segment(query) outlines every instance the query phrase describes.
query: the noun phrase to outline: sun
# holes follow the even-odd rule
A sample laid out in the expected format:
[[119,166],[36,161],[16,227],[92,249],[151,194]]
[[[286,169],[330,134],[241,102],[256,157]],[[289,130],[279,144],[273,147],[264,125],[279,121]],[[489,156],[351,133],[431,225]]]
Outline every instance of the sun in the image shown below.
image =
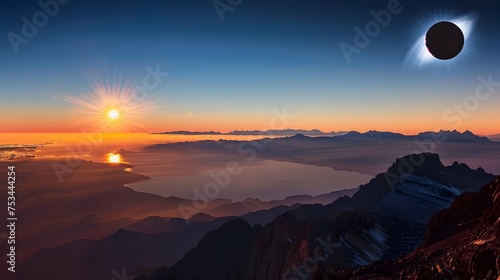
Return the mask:
[[114,109],[110,109],[107,113],[108,118],[112,120],[117,120],[119,118],[120,114],[120,112],[118,110]]
[[108,163],[120,163],[122,162],[121,155],[119,154],[109,153],[108,156]]
[[78,96],[61,94],[60,97],[69,102],[77,106],[74,111],[74,125],[78,126],[85,131],[96,131],[105,133],[128,132],[149,132],[152,130],[145,124],[151,121],[151,116],[157,113],[156,109],[163,97],[159,97],[158,93],[151,93],[149,97],[145,99],[146,96],[137,97],[136,86],[130,82],[115,82],[117,83],[99,82],[97,77],[95,83],[89,91],[76,95]]

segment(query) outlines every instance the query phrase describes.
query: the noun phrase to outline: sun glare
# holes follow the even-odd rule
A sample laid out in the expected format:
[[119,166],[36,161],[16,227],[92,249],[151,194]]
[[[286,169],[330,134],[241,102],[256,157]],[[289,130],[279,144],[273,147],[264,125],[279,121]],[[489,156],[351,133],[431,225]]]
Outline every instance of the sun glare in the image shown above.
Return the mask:
[[109,110],[107,114],[109,119],[114,120],[118,119],[120,115],[119,111],[115,109],[110,109],[112,110]]
[[120,154],[115,154],[111,153],[109,154],[108,155],[108,163],[120,163],[122,162]]
[[80,94],[76,96],[61,94],[60,96],[71,103],[77,105],[77,110],[72,111],[75,113],[74,124],[86,130],[103,132],[107,133],[128,132],[143,132],[152,130],[145,125],[151,119],[148,117],[156,111],[154,110],[159,103],[161,98],[156,94],[151,93],[147,96],[142,96],[138,97],[137,93],[134,89],[134,85],[127,82],[120,84],[111,85],[108,83],[100,83],[96,81],[92,89],[84,94]]

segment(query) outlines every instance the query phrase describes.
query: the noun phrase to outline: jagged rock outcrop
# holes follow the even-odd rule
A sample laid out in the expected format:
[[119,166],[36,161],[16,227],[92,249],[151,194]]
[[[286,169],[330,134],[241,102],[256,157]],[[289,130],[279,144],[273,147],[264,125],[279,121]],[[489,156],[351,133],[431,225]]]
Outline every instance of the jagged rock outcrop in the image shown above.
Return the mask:
[[[439,279],[479,279],[494,280],[500,278],[500,176],[476,193],[468,193],[458,196],[450,207],[435,214],[429,223],[424,244],[418,250],[392,261],[366,266],[355,271],[352,279]],[[376,269],[382,273],[374,273]]]
[[478,220],[471,220],[471,218],[476,216],[487,208],[491,206],[491,198],[485,193],[480,191],[476,193],[467,193],[457,196],[450,208],[444,209],[434,215],[428,223],[426,235],[422,244],[422,247],[427,247],[459,231],[473,226],[479,222]]

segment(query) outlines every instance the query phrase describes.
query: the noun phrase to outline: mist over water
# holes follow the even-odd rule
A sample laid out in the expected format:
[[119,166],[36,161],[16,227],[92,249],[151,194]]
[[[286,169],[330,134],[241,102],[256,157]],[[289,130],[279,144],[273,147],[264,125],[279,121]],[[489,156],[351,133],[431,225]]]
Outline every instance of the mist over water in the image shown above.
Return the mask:
[[[354,172],[332,170],[332,168],[270,160],[260,160],[251,164],[241,163],[242,170],[238,175],[230,176],[228,185],[224,188],[219,188],[220,192],[215,198],[227,198],[237,200],[243,200],[247,198],[256,198],[262,200],[272,200],[283,199],[288,196],[305,194],[317,195],[343,189],[355,188],[368,182],[373,176]],[[161,165],[155,164],[156,168],[147,170],[147,164],[142,164],[137,168],[131,170],[151,177],[151,180],[144,180],[125,185],[137,191],[152,193],[163,196],[176,196],[188,199],[192,199],[195,194],[194,188],[204,193],[204,186],[216,180],[210,176],[210,172],[218,173],[225,170],[221,167],[220,158],[214,160],[214,164],[201,167],[186,166],[185,175],[162,175],[161,170],[167,170],[173,164],[168,162]],[[178,170],[184,168],[181,163]],[[150,159],[155,155],[149,155]],[[157,163],[158,159],[153,161]]]

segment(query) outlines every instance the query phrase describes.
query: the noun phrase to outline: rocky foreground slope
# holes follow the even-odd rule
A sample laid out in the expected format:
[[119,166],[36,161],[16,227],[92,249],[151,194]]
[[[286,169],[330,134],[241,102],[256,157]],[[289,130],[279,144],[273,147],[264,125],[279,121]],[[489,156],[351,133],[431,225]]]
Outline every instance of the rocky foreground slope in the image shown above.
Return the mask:
[[369,279],[479,279],[500,279],[500,176],[477,193],[466,193],[458,196],[450,207],[435,214],[429,222],[425,239],[421,247],[417,250],[396,260],[383,263],[377,263],[361,268],[354,272],[352,279],[360,280]]

